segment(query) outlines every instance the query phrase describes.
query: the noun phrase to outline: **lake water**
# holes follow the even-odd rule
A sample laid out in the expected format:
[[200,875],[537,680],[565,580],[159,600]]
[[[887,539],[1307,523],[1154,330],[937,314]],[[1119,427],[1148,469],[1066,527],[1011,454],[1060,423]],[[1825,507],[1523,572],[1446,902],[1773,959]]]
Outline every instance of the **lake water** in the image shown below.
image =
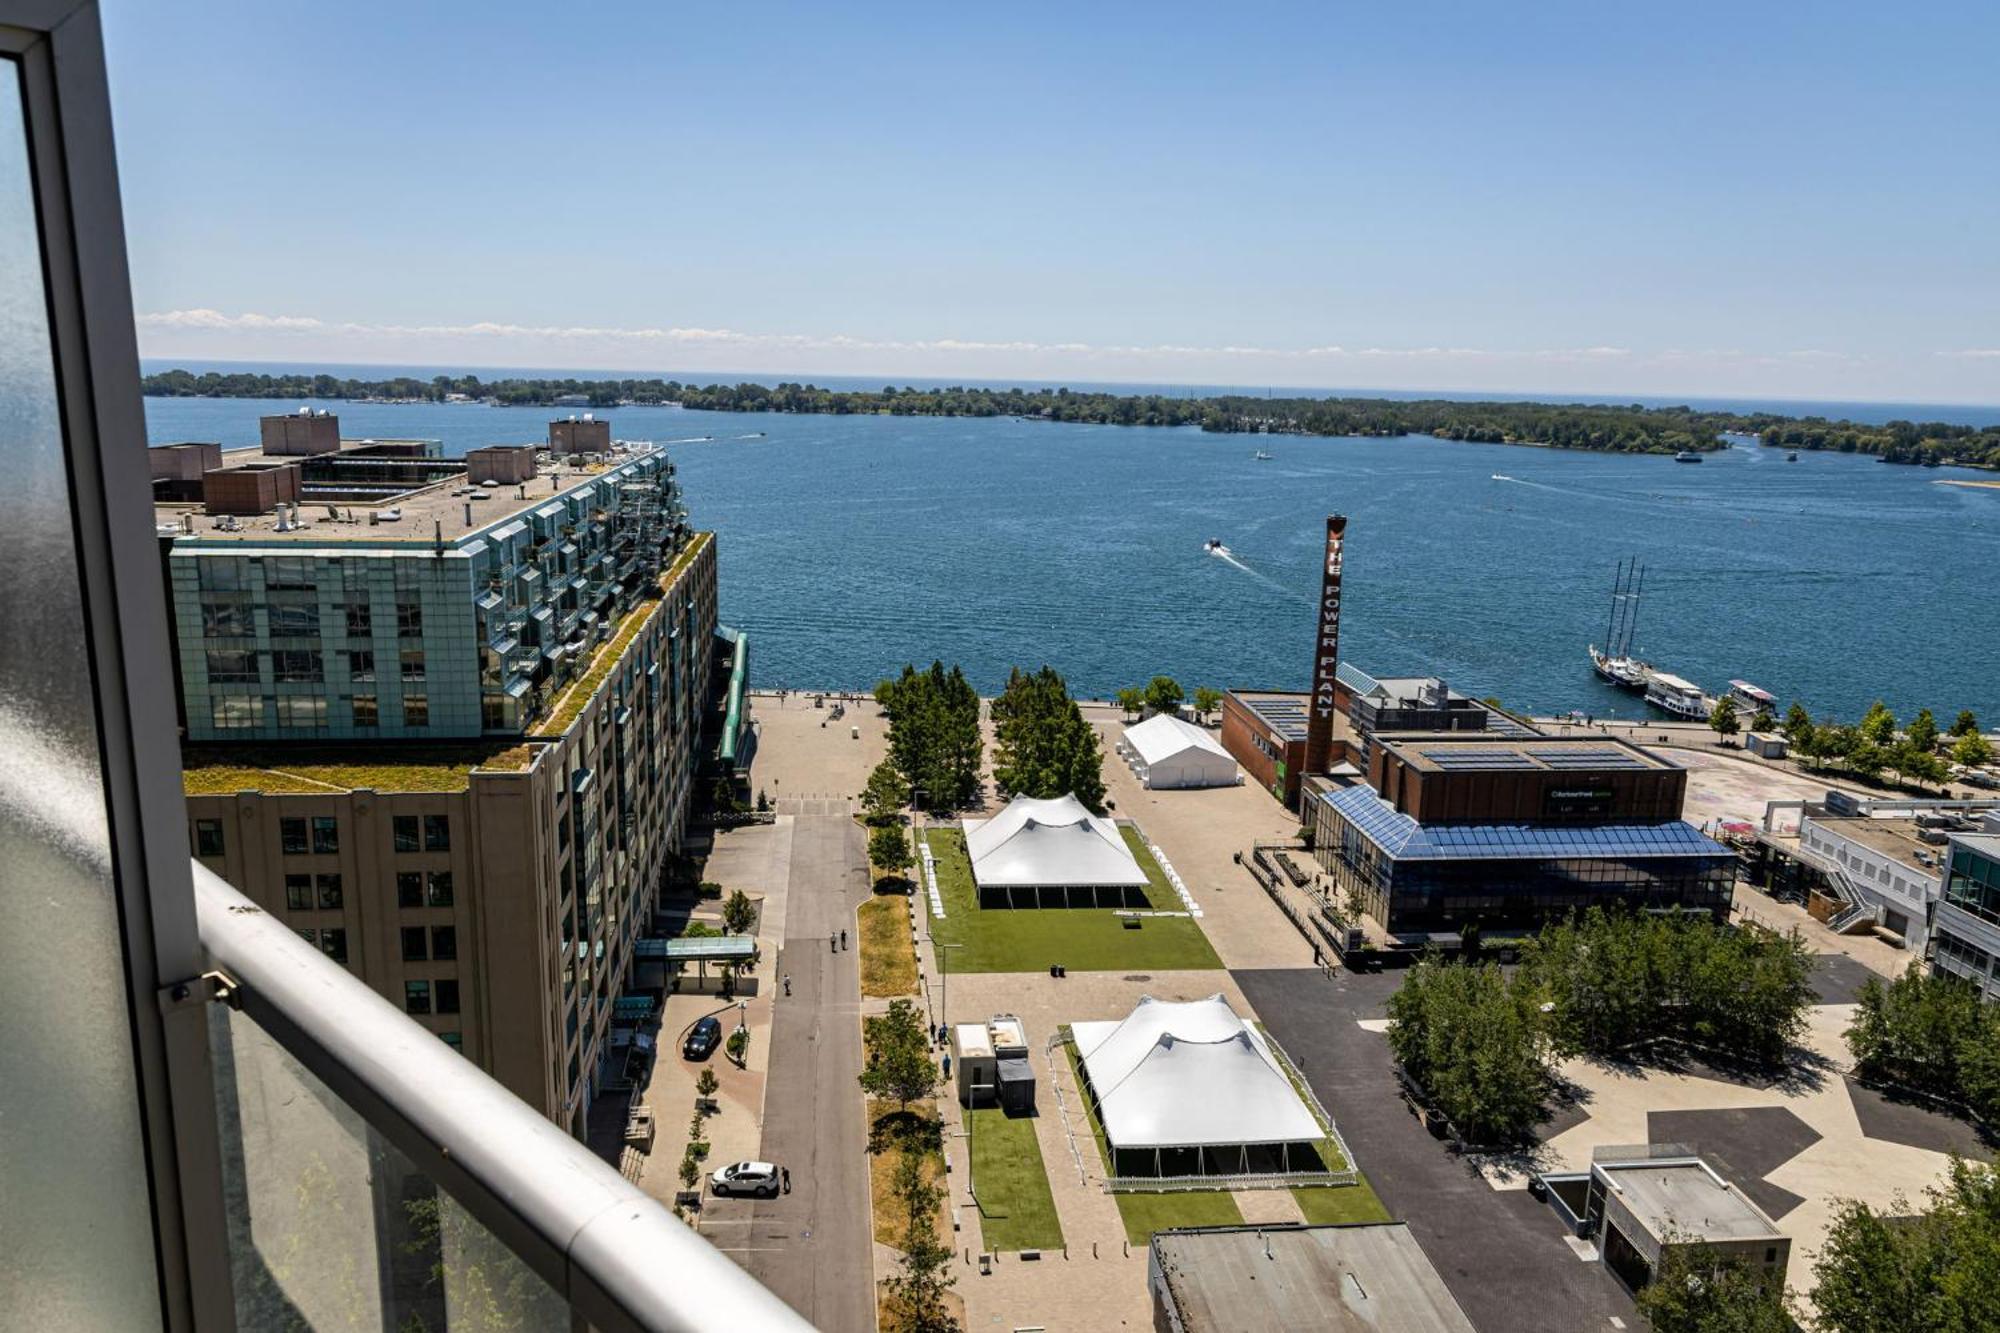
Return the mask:
[[[1935,484],[1946,477],[1992,479],[1992,473],[1882,465],[1869,458],[1736,447],[1693,467],[1664,459],[1430,440],[1256,438],[1164,429],[953,419],[722,414],[633,407],[607,412],[620,439],[714,440],[673,447],[694,523],[718,531],[723,619],[751,633],[753,684],[863,689],[907,660],[960,662],[982,692],[998,689],[1010,665],[1056,665],[1077,693],[1101,696],[1164,671],[1192,685],[1305,688],[1325,514],[1349,514],[1342,656],[1376,675],[1435,674],[1474,696],[1496,695],[1517,708],[1641,716],[1645,706],[1595,679],[1584,647],[1604,640],[1614,564],[1632,554],[1649,566],[1636,646],[1653,662],[1717,690],[1734,676],[1850,717],[1880,696],[1901,716],[1928,705],[1947,723],[1960,707],[2000,722],[2000,492]],[[438,437],[453,456],[480,444],[542,440],[549,409],[339,403],[343,435]],[[297,409],[291,401],[148,399],[152,443],[195,439],[254,444],[259,414]],[[1234,563],[1201,552],[1211,536],[1234,549]]]

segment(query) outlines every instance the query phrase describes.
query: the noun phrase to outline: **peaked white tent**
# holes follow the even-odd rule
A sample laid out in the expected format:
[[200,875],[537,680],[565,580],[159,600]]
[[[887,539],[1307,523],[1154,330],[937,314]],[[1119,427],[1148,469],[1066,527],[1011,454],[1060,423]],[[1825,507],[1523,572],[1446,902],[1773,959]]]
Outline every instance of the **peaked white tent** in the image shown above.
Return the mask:
[[1122,905],[1135,889],[1141,898],[1149,879],[1111,820],[1090,813],[1073,794],[1051,799],[1016,797],[999,815],[987,820],[963,820],[966,845],[982,906],[992,902],[1014,903],[1017,889],[1032,903],[1040,904],[1046,892],[1060,891],[1064,906],[1072,902],[1072,890],[1086,890],[1093,905],[1105,889]]
[[1305,1148],[1328,1134],[1274,1057],[1263,1034],[1237,1016],[1220,993],[1199,1001],[1169,1002],[1148,997],[1122,1022],[1081,1022],[1070,1025],[1088,1088],[1114,1157],[1114,1174],[1225,1174],[1324,1168]]
[[1193,788],[1233,785],[1239,780],[1236,761],[1208,730],[1163,712],[1124,729],[1123,743],[1136,775],[1148,789]]

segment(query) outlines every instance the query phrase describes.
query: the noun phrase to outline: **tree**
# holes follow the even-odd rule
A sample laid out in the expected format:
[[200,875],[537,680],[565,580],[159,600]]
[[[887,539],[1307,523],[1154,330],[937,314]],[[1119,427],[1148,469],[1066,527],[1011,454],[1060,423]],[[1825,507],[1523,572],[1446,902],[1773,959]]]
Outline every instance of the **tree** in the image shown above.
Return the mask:
[[1407,1075],[1446,1116],[1462,1139],[1477,1144],[1517,1141],[1541,1118],[1543,1105],[1554,1086],[1549,1044],[1544,1037],[1539,1006],[1533,989],[1520,975],[1508,980],[1497,964],[1447,963],[1434,953],[1416,964],[1389,1003],[1391,1050]]
[[1845,1036],[1861,1077],[1885,1082],[1954,1101],[1963,1097],[1962,1054],[1966,1043],[1982,1034],[1985,1016],[1976,987],[1947,973],[1927,973],[1914,961],[1903,975],[1886,984],[1871,977],[1857,993],[1855,1014]]
[[863,797],[867,818],[870,823],[883,824],[898,819],[900,810],[909,801],[910,789],[892,760],[885,757],[871,773],[864,790]]
[[900,875],[910,868],[912,858],[906,833],[899,824],[874,829],[869,839],[868,848],[870,861],[886,875]]
[[918,792],[927,809],[941,812],[967,804],[978,791],[983,743],[980,728],[980,700],[957,666],[947,671],[941,662],[934,662],[929,670],[921,673],[907,664],[900,677],[877,686],[877,695],[890,719],[889,756],[910,787]]
[[1968,1333],[2000,1327],[2000,1184],[1992,1168],[1952,1159],[1945,1182],[1927,1191],[1928,1207],[1911,1219],[1901,1199],[1884,1213],[1860,1202],[1842,1202],[1813,1267],[1817,1282],[1813,1297],[1822,1327],[1842,1333]]
[[727,933],[740,935],[748,932],[755,919],[755,909],[748,896],[740,889],[731,892],[723,907],[723,925]]
[[1791,1333],[1796,1326],[1780,1274],[1775,1282],[1703,1244],[1680,1243],[1667,1247],[1653,1281],[1638,1293],[1637,1306],[1654,1333]]
[[1951,757],[1954,763],[1969,768],[1980,768],[1993,761],[1993,748],[1986,738],[1975,730],[1959,736],[1951,751]]
[[1210,686],[1200,686],[1194,691],[1193,702],[1196,713],[1205,721],[1222,704],[1222,694]]
[[1897,726],[1895,716],[1879,698],[1871,706],[1860,722],[1858,729],[1861,739],[1867,743],[1880,748],[1887,748],[1896,738]]
[[1767,707],[1760,707],[1752,719],[1751,726],[1752,730],[1759,733],[1768,733],[1777,726],[1777,719],[1771,710]]
[[1741,730],[1734,699],[1727,694],[1718,699],[1708,719],[1708,724],[1716,731],[1721,742],[1725,744]]
[[713,1097],[719,1087],[719,1080],[712,1067],[704,1066],[696,1082],[696,1089],[698,1096],[705,1099]]
[[1069,694],[1063,677],[1046,665],[1031,674],[1014,668],[1004,690],[991,706],[996,738],[994,774],[1000,785],[1010,793],[1046,799],[1073,793],[1086,807],[1100,811],[1103,801],[1102,755],[1097,734]]
[[899,1273],[887,1280],[889,1298],[884,1327],[892,1333],[956,1333],[960,1326],[944,1300],[955,1279],[949,1270],[953,1252],[939,1241],[936,1217],[944,1193],[931,1179],[925,1164],[925,1152],[919,1141],[905,1140],[890,1184],[905,1208],[906,1224],[900,1240],[904,1258]]
[[1976,716],[1972,710],[1961,710],[1957,715],[1949,734],[1955,737],[1960,737],[1970,734],[1977,734],[1979,729]]
[[1127,687],[1116,691],[1116,701],[1128,720],[1142,712],[1145,707],[1145,691],[1138,687]]
[[1146,706],[1155,713],[1176,713],[1185,696],[1179,683],[1169,676],[1156,675],[1145,688]]
[[1935,753],[1939,739],[1939,730],[1930,708],[1919,709],[1904,733],[1909,743],[1925,754]]
[[1788,709],[1781,730],[1791,748],[1804,753],[1810,753],[1814,727],[1812,719],[1801,703],[1795,701]]
[[904,998],[892,1001],[888,1013],[864,1019],[864,1033],[869,1063],[858,1079],[865,1091],[877,1097],[896,1097],[900,1107],[907,1108],[909,1102],[931,1095],[941,1076],[930,1056],[930,1042],[926,1024],[920,1020],[912,1002]]

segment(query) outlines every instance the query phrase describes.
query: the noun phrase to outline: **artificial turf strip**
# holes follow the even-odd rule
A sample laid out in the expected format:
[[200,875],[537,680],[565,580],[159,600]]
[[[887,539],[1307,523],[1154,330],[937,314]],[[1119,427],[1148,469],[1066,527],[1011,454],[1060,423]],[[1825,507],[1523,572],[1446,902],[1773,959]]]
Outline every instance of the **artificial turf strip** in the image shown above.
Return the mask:
[[990,1251],[1055,1250],[1063,1246],[1063,1236],[1043,1162],[1032,1116],[1009,1116],[1002,1109],[988,1107],[967,1112],[972,1170],[972,1188],[977,1200],[983,1247]]
[[1364,1176],[1357,1173],[1357,1184],[1349,1186],[1294,1188],[1291,1192],[1307,1224],[1336,1224],[1389,1222],[1393,1219]]
[[[925,833],[933,854],[946,917],[931,921],[932,937],[957,947],[940,951],[939,966],[946,971],[965,973],[1045,971],[1054,963],[1076,971],[1186,970],[1219,969],[1222,964],[1194,919],[1187,917],[1142,917],[1140,927],[1131,930],[1110,908],[980,908],[961,829],[932,828]],[[1154,906],[1174,911],[1179,905],[1144,842],[1128,828],[1123,831],[1153,885],[1150,894]]]

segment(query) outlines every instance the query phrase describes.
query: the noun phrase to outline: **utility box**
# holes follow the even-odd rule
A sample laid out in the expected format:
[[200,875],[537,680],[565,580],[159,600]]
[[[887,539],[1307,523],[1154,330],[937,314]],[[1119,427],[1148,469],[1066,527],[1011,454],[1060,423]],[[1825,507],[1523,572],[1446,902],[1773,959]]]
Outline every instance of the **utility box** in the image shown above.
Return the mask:
[[968,1107],[998,1105],[1011,1113],[1031,1113],[1035,1103],[1035,1081],[1022,1022],[1012,1015],[1000,1015],[985,1023],[962,1024],[953,1026],[951,1042],[956,1078],[956,1090],[961,1104]]
[[1744,736],[1744,747],[1746,751],[1767,759],[1781,759],[1787,755],[1787,743],[1783,737],[1749,733]]

